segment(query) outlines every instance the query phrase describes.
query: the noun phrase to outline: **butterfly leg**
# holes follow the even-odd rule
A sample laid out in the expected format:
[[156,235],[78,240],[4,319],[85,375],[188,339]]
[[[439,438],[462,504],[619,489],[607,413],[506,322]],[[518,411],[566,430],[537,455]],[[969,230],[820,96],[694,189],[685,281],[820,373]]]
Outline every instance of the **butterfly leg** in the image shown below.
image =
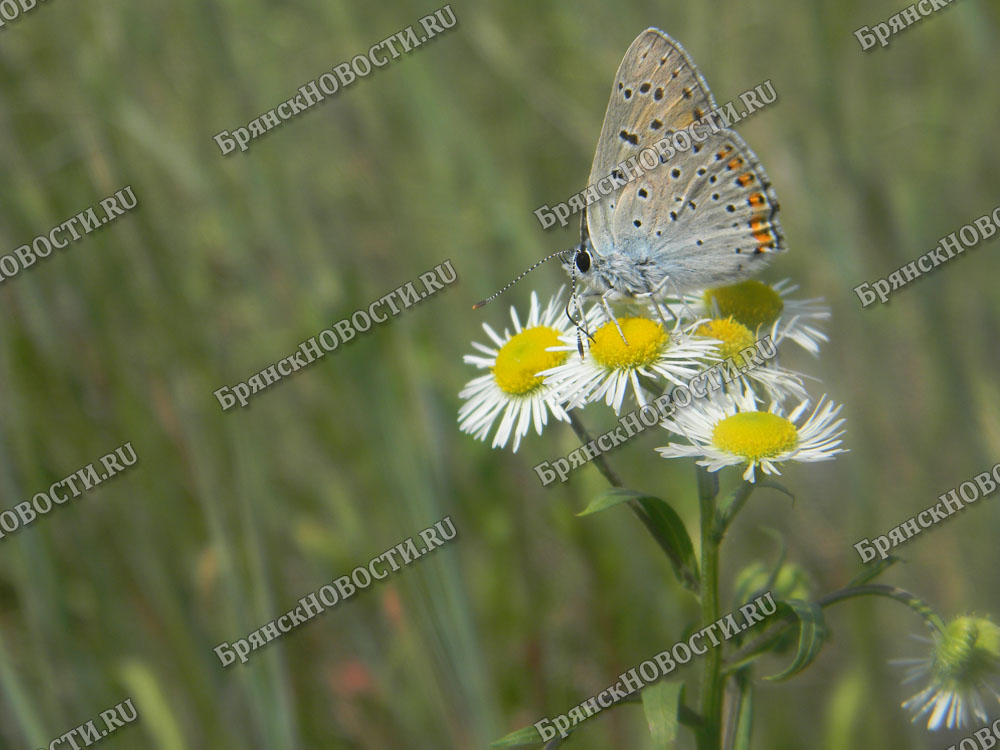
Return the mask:
[[601,295],[601,303],[606,315],[610,322],[614,323],[625,345],[628,346],[627,340],[616,317],[613,315],[608,302],[609,295],[614,294],[615,290],[613,288],[608,290]]
[[665,278],[664,282],[670,281],[675,295],[680,301],[684,309],[684,310],[691,319],[697,320],[697,316],[687,303],[678,286],[668,277]]
[[[637,297],[648,297],[652,303],[655,310],[658,316],[666,329],[671,327],[663,313],[661,306],[655,298],[656,291],[652,289],[647,285],[647,292],[634,295]],[[674,322],[673,330],[676,330],[680,322],[679,318],[675,315],[668,305],[667,310]]]
[[[656,299],[656,295],[660,293],[671,277],[665,276],[656,286],[651,288],[647,282],[646,286],[647,292],[636,294],[635,297],[648,297],[652,303],[658,315],[666,328],[671,328],[664,315],[659,303]],[[673,311],[668,304],[666,308],[674,322],[672,330],[675,331],[680,327],[680,319]]]
[[[680,289],[668,274],[652,289],[646,293],[636,296],[649,296],[655,302],[654,295],[657,295],[669,284],[675,297],[679,300],[685,314],[696,321],[697,316],[688,304]],[[680,318],[674,314],[669,305],[666,307],[675,321],[674,331],[678,329],[680,325]]]

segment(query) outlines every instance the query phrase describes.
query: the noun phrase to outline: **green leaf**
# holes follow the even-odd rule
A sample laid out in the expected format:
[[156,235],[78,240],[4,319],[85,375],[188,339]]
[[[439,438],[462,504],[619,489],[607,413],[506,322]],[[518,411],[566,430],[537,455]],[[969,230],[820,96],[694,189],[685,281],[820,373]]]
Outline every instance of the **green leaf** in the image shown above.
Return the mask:
[[778,602],[793,611],[799,622],[799,639],[797,653],[792,663],[784,670],[778,674],[766,677],[770,681],[781,681],[789,678],[809,666],[819,653],[825,642],[828,632],[826,627],[822,609],[818,604],[797,599],[791,599]]
[[753,720],[753,687],[748,670],[743,670],[737,674],[736,681],[740,692],[737,717],[732,750],[750,750],[750,744]]
[[673,747],[679,725],[678,713],[684,687],[683,683],[660,681],[643,689],[641,693],[642,703],[655,750],[668,750]]
[[492,747],[518,747],[542,744],[543,740],[540,734],[534,726],[529,726],[513,732],[496,741],[491,744]]
[[631,490],[616,488],[611,488],[601,493],[582,511],[575,515],[579,517],[588,516],[642,496],[641,494]]
[[675,573],[682,584],[693,591],[698,591],[698,567],[693,545],[681,518],[665,500],[628,489],[612,488],[601,493],[577,516],[587,516],[627,502],[633,509],[669,558]]

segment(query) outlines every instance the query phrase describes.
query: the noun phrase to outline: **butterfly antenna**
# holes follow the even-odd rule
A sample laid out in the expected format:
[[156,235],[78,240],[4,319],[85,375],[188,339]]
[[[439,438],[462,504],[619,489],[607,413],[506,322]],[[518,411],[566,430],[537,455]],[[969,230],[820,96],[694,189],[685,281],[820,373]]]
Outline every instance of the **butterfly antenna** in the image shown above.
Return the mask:
[[474,304],[472,310],[480,309],[507,290],[530,272],[542,264],[556,257],[574,251],[570,250],[558,251],[537,261],[498,291],[487,298]]
[[580,319],[585,321],[577,292],[576,273],[576,267],[574,263],[571,273],[571,295],[567,301],[566,314],[577,330],[578,350],[582,360],[584,357],[584,352],[581,332],[586,335],[589,339],[593,340],[593,337],[586,328],[582,327],[579,322],[570,312],[570,306],[574,304]]

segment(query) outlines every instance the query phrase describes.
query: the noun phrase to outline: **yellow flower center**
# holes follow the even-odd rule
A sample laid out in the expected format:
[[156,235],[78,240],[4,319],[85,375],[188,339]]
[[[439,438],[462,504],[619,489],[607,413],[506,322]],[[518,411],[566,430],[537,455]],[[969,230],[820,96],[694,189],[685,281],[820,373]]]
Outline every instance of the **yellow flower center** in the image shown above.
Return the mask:
[[752,460],[774,457],[795,447],[798,441],[798,431],[794,424],[785,418],[768,412],[743,412],[725,418],[715,425],[712,436],[713,444],[722,451]]
[[618,318],[618,323],[628,342],[627,346],[615,324],[608,322],[595,333],[590,349],[591,354],[598,363],[608,369],[632,369],[654,363],[658,358],[669,341],[669,336],[660,324],[646,318],[638,317]]
[[512,337],[499,351],[492,372],[497,386],[506,393],[514,395],[522,395],[530,392],[539,387],[545,378],[537,376],[538,372],[560,365],[568,357],[568,352],[562,351],[549,352],[545,349],[561,344],[557,331],[549,327],[538,326],[526,329]]
[[762,326],[770,326],[779,318],[784,306],[781,297],[772,287],[757,280],[748,280],[733,285],[706,290],[704,298],[710,310],[714,310],[714,303],[718,305],[719,315],[723,317],[732,317],[752,331],[756,331]]
[[722,342],[718,352],[723,359],[734,358],[740,367],[744,364],[742,358],[738,356],[739,352],[754,345],[755,341],[753,334],[747,327],[737,322],[730,317],[711,320],[699,326],[696,331],[696,335],[717,339]]

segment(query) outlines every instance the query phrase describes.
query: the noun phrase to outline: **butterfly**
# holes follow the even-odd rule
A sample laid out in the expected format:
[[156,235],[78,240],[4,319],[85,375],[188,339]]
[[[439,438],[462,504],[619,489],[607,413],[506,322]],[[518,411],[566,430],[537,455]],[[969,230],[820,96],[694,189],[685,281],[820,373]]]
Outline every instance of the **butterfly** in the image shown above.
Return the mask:
[[[590,186],[609,180],[620,188],[590,204],[581,217],[581,244],[559,256],[574,282],[580,279],[584,297],[599,296],[610,320],[614,321],[607,300],[648,296],[655,301],[666,294],[736,283],[756,273],[786,248],[777,215],[778,199],[757,157],[734,131],[708,118],[717,106],[705,80],[682,45],[657,28],[648,28],[631,43],[617,71],[589,179]],[[623,173],[621,166],[653,147],[658,163],[639,176]],[[682,130],[697,133],[686,150],[656,149],[656,143]]]
[[[559,251],[539,260],[491,296],[472,306],[480,309],[546,261],[558,257],[571,277],[573,289],[566,312],[584,334],[581,298],[599,297],[608,318],[626,339],[609,305],[609,300],[647,297],[655,303],[668,294],[679,296],[686,291],[734,284],[753,275],[786,249],[782,229],[776,216],[780,205],[766,173],[749,146],[716,113],[717,106],[705,80],[683,47],[663,31],[650,27],[631,43],[616,73],[588,183],[604,195],[582,210],[580,244],[567,251]],[[665,148],[663,144],[673,141],[677,148]],[[578,318],[569,313],[575,303]],[[583,357],[582,339],[577,341]]]

